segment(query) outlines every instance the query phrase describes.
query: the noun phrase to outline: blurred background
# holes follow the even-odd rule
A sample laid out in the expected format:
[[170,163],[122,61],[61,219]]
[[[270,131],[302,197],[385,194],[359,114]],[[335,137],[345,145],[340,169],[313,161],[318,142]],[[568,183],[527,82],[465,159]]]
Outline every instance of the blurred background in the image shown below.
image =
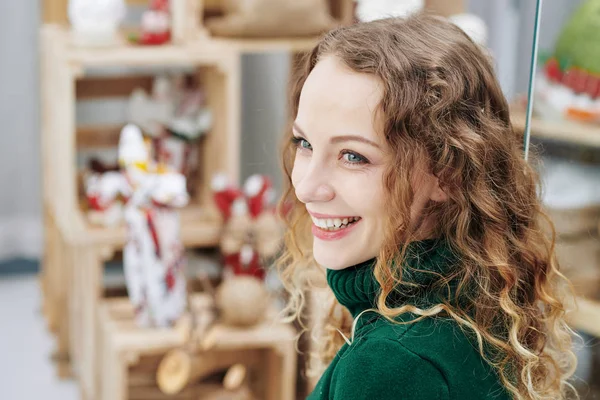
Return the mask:
[[[532,77],[535,84],[531,138],[534,160],[543,180],[543,201],[558,230],[557,250],[563,269],[576,287],[580,310],[569,318],[584,341],[577,346],[579,365],[574,381],[583,399],[600,399],[600,357],[596,339],[600,334],[600,58],[600,0],[554,0],[545,2],[540,21],[537,71],[530,77],[536,2],[528,0],[307,0],[301,4],[288,0],[221,1],[217,0],[53,0],[10,2],[0,1],[0,118],[4,132],[0,137],[0,319],[0,399],[154,399],[181,398],[282,399],[303,398],[314,383],[303,373],[304,357],[294,355],[294,328],[266,323],[284,299],[276,277],[262,272],[256,256],[270,256],[281,232],[266,218],[282,188],[278,156],[279,140],[288,122],[288,90],[296,59],[313,46],[318,35],[336,25],[411,13],[423,8],[451,19],[491,52],[504,93],[512,106],[515,129],[523,131],[527,91]],[[187,271],[164,280],[174,302],[163,307],[189,318],[161,324],[156,320],[139,322],[147,304],[130,304],[126,296],[145,284],[123,273],[123,246],[138,241],[171,246],[165,255],[139,253],[131,264],[150,256],[157,268],[175,272],[184,247]],[[183,189],[169,181],[158,191],[144,194],[161,212],[139,238],[125,233],[123,200],[131,197],[118,168],[138,168],[139,161],[119,165],[118,154],[138,154],[141,148],[158,164],[145,166],[137,188],[151,175],[171,174],[186,178]],[[140,127],[145,137],[139,146],[118,144],[122,127],[130,121]],[[269,292],[276,301],[247,310]],[[181,211],[181,231],[169,217]],[[223,285],[224,275],[237,277],[230,286]],[[232,317],[213,322],[215,311]],[[165,237],[152,237],[154,222]],[[190,300],[185,313],[180,305],[182,297]],[[221,341],[210,342],[216,330]],[[186,205],[176,203],[183,195]]]

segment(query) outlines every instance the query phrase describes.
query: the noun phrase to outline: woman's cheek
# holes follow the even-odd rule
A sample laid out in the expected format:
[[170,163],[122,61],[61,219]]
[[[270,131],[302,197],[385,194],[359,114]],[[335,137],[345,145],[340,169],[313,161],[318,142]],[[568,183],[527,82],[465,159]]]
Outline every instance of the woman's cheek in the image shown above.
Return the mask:
[[291,178],[293,187],[296,187],[298,183],[301,179],[304,173],[304,171],[306,167],[306,160],[303,160],[303,157],[297,153],[296,154],[292,168]]

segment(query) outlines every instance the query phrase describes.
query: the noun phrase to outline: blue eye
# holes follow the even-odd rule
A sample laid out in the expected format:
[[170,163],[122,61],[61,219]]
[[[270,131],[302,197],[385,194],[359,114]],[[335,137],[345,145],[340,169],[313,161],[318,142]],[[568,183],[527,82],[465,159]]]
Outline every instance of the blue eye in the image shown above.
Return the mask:
[[303,139],[301,139],[300,144],[301,147],[308,149],[312,149],[312,147],[309,142]]
[[361,164],[369,162],[363,157],[355,153],[350,152],[346,152],[343,154],[343,158],[346,163],[353,164]]
[[306,149],[308,150],[312,150],[312,147],[310,143],[306,140],[300,137],[292,137],[292,141],[294,145],[298,148]]

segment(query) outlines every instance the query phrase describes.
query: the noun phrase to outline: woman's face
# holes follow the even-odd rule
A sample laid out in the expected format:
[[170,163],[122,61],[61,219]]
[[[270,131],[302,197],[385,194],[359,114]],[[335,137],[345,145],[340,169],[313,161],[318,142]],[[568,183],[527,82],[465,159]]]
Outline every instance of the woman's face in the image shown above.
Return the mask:
[[[384,229],[387,215],[384,204],[383,174],[389,161],[389,149],[382,136],[382,118],[376,118],[375,111],[382,97],[382,87],[378,78],[373,75],[357,73],[344,66],[338,58],[330,56],[319,61],[307,79],[302,89],[297,117],[294,124],[293,139],[297,146],[292,175],[292,181],[297,198],[304,204],[313,221],[312,229],[314,259],[321,265],[330,269],[343,269],[377,256],[384,239]],[[412,218],[417,217],[427,201],[441,195],[438,191],[437,179],[423,172],[417,172],[414,179],[415,199],[411,210]]]

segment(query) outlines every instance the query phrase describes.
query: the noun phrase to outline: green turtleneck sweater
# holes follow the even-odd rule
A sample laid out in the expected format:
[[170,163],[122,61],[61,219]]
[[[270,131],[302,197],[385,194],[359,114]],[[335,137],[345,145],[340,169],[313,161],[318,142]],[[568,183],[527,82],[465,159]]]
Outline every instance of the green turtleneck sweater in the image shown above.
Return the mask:
[[[327,280],[339,302],[346,307],[357,320],[352,345],[344,344],[322,376],[308,400],[386,400],[390,399],[417,400],[472,400],[487,399],[506,400],[511,398],[500,382],[495,372],[482,358],[473,340],[462,331],[454,320],[440,316],[425,318],[418,322],[403,325],[391,323],[376,313],[364,310],[374,308],[379,288],[372,272],[375,259],[339,271],[327,270]],[[443,240],[430,239],[409,244],[402,272],[404,281],[418,285],[394,291],[390,305],[414,304],[423,307],[437,303],[444,296],[448,297],[448,290],[435,289],[432,283],[439,277],[427,272],[448,273],[456,263],[456,258]],[[409,321],[415,318],[415,314],[404,314],[397,318],[402,321]]]

